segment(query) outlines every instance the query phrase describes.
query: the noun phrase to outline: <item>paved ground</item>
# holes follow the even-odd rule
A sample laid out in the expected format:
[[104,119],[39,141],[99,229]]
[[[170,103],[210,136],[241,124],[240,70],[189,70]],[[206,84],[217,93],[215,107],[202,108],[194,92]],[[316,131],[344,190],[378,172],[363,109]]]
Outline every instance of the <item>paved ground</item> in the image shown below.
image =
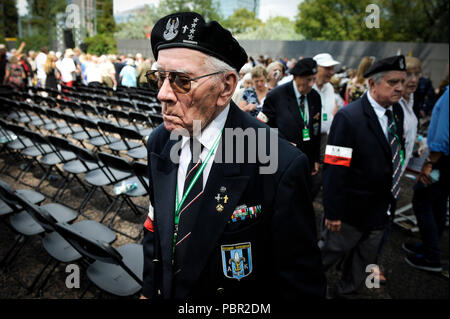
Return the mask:
[[[406,240],[418,238],[418,234],[394,225],[385,247],[381,262],[388,279],[388,284],[377,289],[362,289],[360,298],[369,299],[449,299],[449,282],[447,269],[447,277],[441,274],[434,274],[414,269],[407,265],[403,259],[405,255],[401,249],[401,244]],[[41,296],[31,295],[13,278],[17,277],[29,284],[47,261],[49,257],[43,248],[39,236],[30,239],[11,268],[9,272],[0,271],[0,299],[31,298],[78,298],[81,292],[89,284],[85,274],[81,270],[81,289],[66,289],[65,281],[68,274],[65,271],[65,265],[59,266],[51,277]],[[136,217],[124,208],[120,214],[115,226],[123,231],[137,235],[142,227],[145,216]],[[87,216],[95,220],[99,220],[106,205],[105,196],[98,191],[86,209]],[[13,242],[16,235],[7,227],[7,223],[0,223],[0,258],[4,256],[7,250]],[[70,188],[65,192],[62,201],[76,207],[84,196],[84,191],[73,182]],[[412,197],[412,189],[413,181],[405,177],[402,181],[402,190],[399,202],[399,208],[409,203]],[[333,269],[327,273],[329,285],[329,297],[333,297],[333,291],[339,277],[339,272]],[[449,239],[447,227],[442,242],[443,260],[448,270],[449,252]],[[31,185],[36,185],[41,175],[40,169],[37,168],[26,174],[23,181]],[[58,181],[43,182],[41,190],[46,195],[54,194]],[[31,188],[17,182],[12,178],[4,174],[0,174],[0,179],[8,183],[16,189]],[[321,198],[319,194],[314,204],[319,225],[322,214]],[[112,245],[116,247],[133,241],[118,234],[118,240]],[[19,173],[20,168],[19,163],[14,162],[8,172],[15,176]],[[90,289],[84,298],[91,298],[98,297],[98,290]],[[136,203],[145,207],[148,201],[145,197]],[[0,167],[4,166],[5,156],[3,152],[0,156]],[[104,294],[100,297],[111,298]],[[79,220],[85,218],[80,215]]]

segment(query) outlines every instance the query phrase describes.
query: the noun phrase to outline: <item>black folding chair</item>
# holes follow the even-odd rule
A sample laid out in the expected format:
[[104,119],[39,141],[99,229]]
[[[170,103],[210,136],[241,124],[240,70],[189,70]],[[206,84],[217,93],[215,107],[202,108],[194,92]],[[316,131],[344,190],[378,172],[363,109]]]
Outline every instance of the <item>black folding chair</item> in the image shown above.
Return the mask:
[[[62,236],[83,256],[87,259],[92,259],[95,261],[87,267],[87,275],[89,280],[102,290],[117,296],[132,296],[140,292],[143,284],[142,280],[143,276],[143,249],[142,245],[134,244],[127,244],[115,249],[108,243],[91,239],[64,223],[56,223],[56,231]],[[91,286],[88,286],[84,291],[80,297],[81,299]]]

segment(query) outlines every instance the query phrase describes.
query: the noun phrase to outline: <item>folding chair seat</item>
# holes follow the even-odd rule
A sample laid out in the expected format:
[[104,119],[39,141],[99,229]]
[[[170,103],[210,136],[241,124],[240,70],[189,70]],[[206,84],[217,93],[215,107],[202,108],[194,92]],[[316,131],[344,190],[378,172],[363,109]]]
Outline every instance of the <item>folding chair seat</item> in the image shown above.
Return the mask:
[[[129,206],[136,216],[143,214],[138,209],[135,203],[134,204],[130,197],[140,197],[148,194],[148,178],[145,182],[145,178],[141,179],[134,175],[134,170],[132,164],[120,157],[105,153],[99,151],[98,155],[99,159],[105,164],[105,170],[110,171],[116,170],[129,173],[130,177],[123,180],[117,180],[113,182],[114,190],[125,185],[130,185],[133,187],[129,190],[124,190],[120,193],[116,194],[117,197],[121,199],[119,206],[116,209],[113,216],[108,224],[108,227],[123,235],[136,240],[140,236],[133,237],[126,233],[112,227],[112,225],[124,202]],[[106,212],[102,220],[104,220],[108,212]],[[143,208],[144,212],[147,208]]]
[[[16,193],[10,189],[6,189],[0,185],[0,195],[9,203],[19,205],[26,210],[21,214],[15,214],[21,216],[21,224],[16,220],[12,227],[22,236],[30,236],[38,234],[43,234],[42,243],[44,248],[51,257],[57,261],[53,268],[47,275],[40,287],[39,291],[43,289],[49,278],[58,265],[62,262],[66,263],[75,261],[81,258],[81,255],[55,230],[56,223],[66,223],[67,227],[81,233],[88,238],[95,240],[99,240],[106,243],[111,243],[116,239],[116,235],[105,226],[92,220],[85,220],[69,225],[67,223],[71,222],[77,217],[77,213],[69,208],[64,208],[72,214],[63,214],[62,205],[57,204],[50,204],[39,207],[22,198]],[[33,281],[30,287],[25,287],[31,292],[46,269],[50,264],[53,259],[50,259],[38,275]],[[52,210],[51,205],[58,207],[56,215]],[[31,225],[36,229],[30,233]],[[11,264],[12,260],[8,260],[8,264]],[[26,229],[25,225],[28,225],[28,229]]]
[[106,190],[102,187],[113,184],[116,181],[120,181],[129,177],[130,173],[117,170],[105,170],[103,164],[97,157],[94,153],[86,149],[72,145],[71,147],[77,156],[80,161],[84,162],[87,167],[87,163],[95,164],[99,166],[99,168],[90,171],[85,174],[84,179],[91,187],[91,188],[81,203],[78,211],[81,213],[94,194],[97,188],[100,188],[105,195],[110,204],[105,211],[107,213],[115,203],[112,196],[108,194]]
[[26,102],[19,102],[19,106],[25,115],[25,117],[21,120],[18,121],[27,125],[27,126],[30,124],[38,128],[42,125],[44,124],[39,118],[39,116],[35,115],[34,114],[34,110],[32,106]]
[[152,132],[151,123],[148,116],[144,114],[130,111],[128,115],[131,121],[131,125],[126,126],[125,128],[132,129],[136,130],[138,132],[143,136],[148,136]]
[[92,139],[100,136],[101,134],[98,130],[96,125],[94,130],[89,129],[89,128],[84,125],[88,120],[87,118],[83,117],[78,117],[80,118],[72,117],[74,118],[74,122],[76,121],[78,125],[82,128],[83,131],[81,131],[72,135],[72,139],[73,138],[79,141],[88,140],[88,141]]
[[29,104],[29,109],[35,114],[37,118],[30,123],[32,125],[39,128],[48,124],[52,124],[52,120],[48,119],[45,110],[42,106]]
[[12,100],[8,100],[4,105],[9,113],[7,120],[11,120],[18,123],[21,123],[25,124],[31,121],[29,117],[21,108],[20,103],[16,101]]
[[102,146],[111,144],[120,140],[119,138],[106,136],[99,130],[99,126],[98,124],[100,121],[95,122],[90,119],[86,118],[78,118],[79,122],[82,127],[88,132],[85,132],[91,136],[87,141],[90,144],[98,148]]
[[23,133],[25,129],[23,126],[21,126],[13,124],[6,123],[6,129],[9,131],[13,132],[16,137],[14,140],[7,144],[7,147],[13,150],[20,150],[24,149],[33,145],[32,141],[24,136]]
[[85,116],[83,117],[86,119],[88,119],[95,122],[99,121],[98,112],[97,114],[97,109],[89,104],[84,102],[83,101],[80,105],[82,109]]
[[152,113],[154,112],[152,107],[145,103],[141,102],[137,102],[136,105],[138,111],[144,114]]
[[[107,243],[91,239],[80,232],[75,230],[65,223],[57,223],[55,229],[84,257],[96,260],[87,267],[87,275],[89,280],[102,290],[117,296],[131,296],[136,294],[142,289],[143,263],[143,249],[142,245],[134,244],[126,244],[116,249]],[[81,297],[83,296],[90,287],[87,287]]]
[[52,125],[48,123],[49,127],[45,126],[43,127],[48,130],[52,130],[56,129],[59,134],[64,135],[68,134],[67,132],[71,131],[70,130],[67,126],[66,122],[65,122],[63,117],[62,112],[57,109],[47,109],[46,112],[49,118],[51,118],[53,122],[56,126],[56,128],[52,129]]
[[[121,138],[121,140],[114,143],[109,144],[108,146],[113,152],[127,151],[128,154],[132,149],[133,150],[142,146],[142,137],[139,133],[134,130],[115,126],[111,125],[110,128],[110,132],[118,134]],[[137,156],[140,154],[136,153],[134,154]],[[140,142],[136,142],[137,139]]]

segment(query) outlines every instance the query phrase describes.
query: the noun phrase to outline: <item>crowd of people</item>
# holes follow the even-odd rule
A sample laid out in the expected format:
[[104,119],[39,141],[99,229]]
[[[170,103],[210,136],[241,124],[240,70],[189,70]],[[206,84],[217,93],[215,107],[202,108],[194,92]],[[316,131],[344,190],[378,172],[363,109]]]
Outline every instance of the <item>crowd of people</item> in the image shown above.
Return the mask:
[[148,81],[145,75],[151,68],[153,61],[149,58],[144,58],[139,52],[135,55],[114,55],[110,54],[106,55],[85,54],[78,48],[69,48],[62,52],[49,51],[47,47],[42,47],[38,53],[30,49],[26,54],[23,50],[26,44],[23,43],[19,48],[8,51],[4,45],[0,45],[0,84],[8,85],[18,89],[24,88],[28,86],[34,86],[59,90],[61,85],[72,87],[76,82],[89,86],[105,86],[115,89],[120,86],[127,87],[148,87]]
[[[56,88],[58,84],[72,86],[77,81],[89,86],[130,87],[150,85],[157,88],[165,124],[155,129],[147,141],[151,207],[145,225],[143,298],[174,299],[271,295],[293,299],[303,296],[325,297],[326,291],[324,270],[339,262],[343,275],[336,292],[342,297],[355,294],[367,275],[366,265],[377,264],[395,212],[400,180],[411,157],[421,155],[427,147],[430,155],[424,164],[414,192],[413,203],[422,239],[420,243],[404,243],[403,247],[409,254],[405,260],[412,267],[435,272],[442,271],[439,243],[445,224],[448,194],[448,77],[435,89],[422,71],[421,60],[400,55],[378,59],[363,57],[357,70],[348,69],[329,52],[320,52],[310,57],[272,59],[260,55],[256,61],[248,56],[231,34],[217,23],[207,23],[197,13],[183,12],[160,19],[153,28],[151,42],[154,60],[140,55],[100,56],[85,54],[76,48],[54,53],[43,47],[39,53],[6,52],[5,47],[0,47],[1,82],[19,89],[28,85]],[[256,130],[278,128],[278,167],[273,175],[258,174],[260,163],[250,163],[247,154],[243,163],[212,163],[224,128],[252,128]],[[318,243],[312,202],[322,187],[323,191],[324,221]],[[175,166],[170,157],[175,143],[170,133],[179,129],[188,133],[179,139],[180,164]],[[419,133],[420,120],[431,117],[427,144]],[[198,137],[193,128],[194,120],[201,120],[203,133]],[[382,283],[387,280],[380,269],[373,268]],[[258,147],[269,142],[258,137]]]

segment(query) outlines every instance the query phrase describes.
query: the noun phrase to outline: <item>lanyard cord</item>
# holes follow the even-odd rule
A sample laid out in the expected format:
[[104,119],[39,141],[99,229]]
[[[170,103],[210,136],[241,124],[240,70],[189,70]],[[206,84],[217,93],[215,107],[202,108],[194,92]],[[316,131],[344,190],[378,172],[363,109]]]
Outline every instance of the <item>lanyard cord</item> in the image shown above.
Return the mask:
[[[208,153],[205,160],[197,172],[183,195],[182,199],[179,202],[178,197],[179,199],[178,190],[178,184],[177,182],[176,190],[175,213],[175,225],[176,227],[179,223],[179,217],[181,208],[188,195],[201,174],[202,174],[208,162],[212,155],[216,150],[218,146],[220,138],[222,134],[223,128],[222,128],[221,132],[217,136],[211,149]],[[176,240],[176,235],[175,238]]]
[[[307,122],[304,115],[303,111],[301,107],[301,103],[299,106],[299,110],[302,118],[304,122],[304,127],[307,128],[308,124],[307,126]],[[305,107],[305,105],[303,102],[303,106]]]

